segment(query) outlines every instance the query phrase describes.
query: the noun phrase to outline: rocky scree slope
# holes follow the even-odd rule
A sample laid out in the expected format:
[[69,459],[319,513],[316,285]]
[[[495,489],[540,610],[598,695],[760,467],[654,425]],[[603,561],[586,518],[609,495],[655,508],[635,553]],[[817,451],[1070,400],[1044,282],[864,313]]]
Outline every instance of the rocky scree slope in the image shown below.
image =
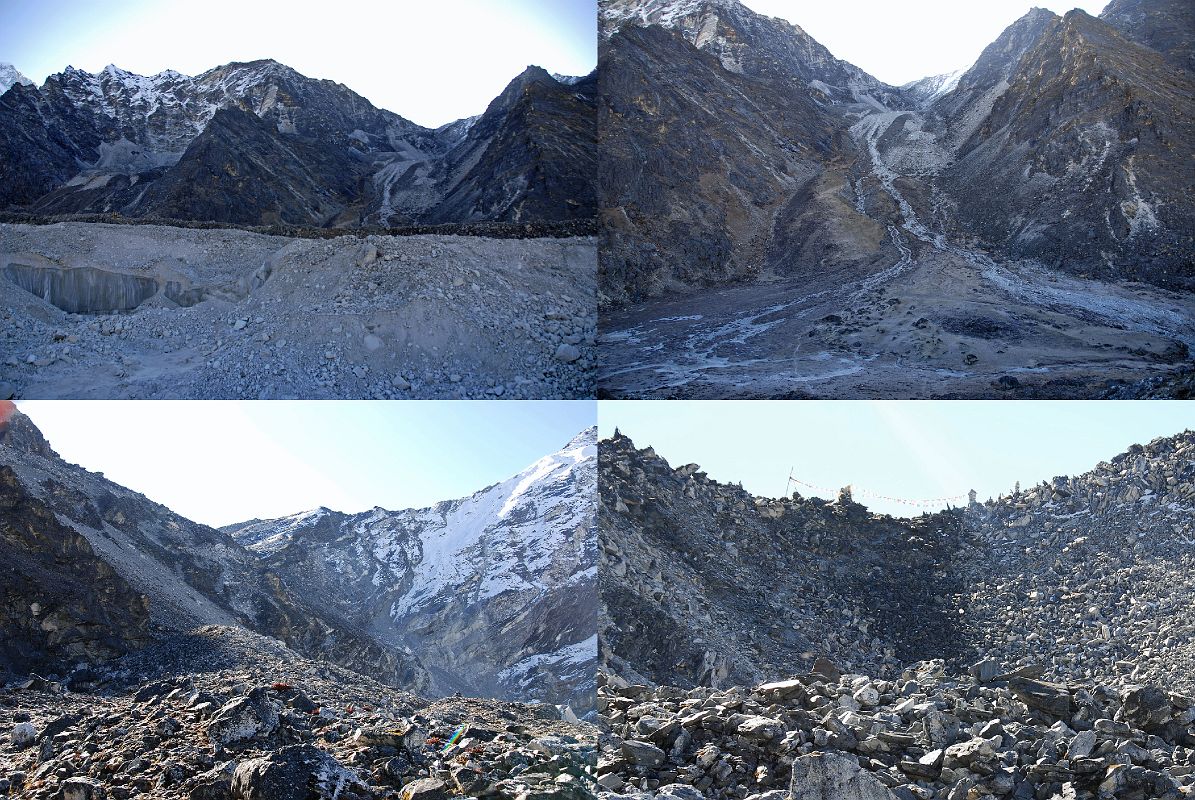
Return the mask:
[[594,80],[557,81],[536,66],[518,76],[480,118],[460,121],[432,131],[374,106],[341,84],[309,78],[273,60],[223,65],[193,78],[170,71],[146,78],[111,66],[94,75],[69,67],[37,87],[17,83],[0,97],[0,177],[3,181],[0,206],[45,214],[108,212],[128,217],[217,221],[253,225],[286,224],[336,227],[377,226],[482,221],[555,221],[593,218],[595,210],[591,176],[595,157]]
[[740,686],[791,672],[795,664],[810,667],[817,658],[830,657],[846,668],[889,675],[929,651],[942,656],[958,639],[957,612],[948,599],[961,589],[947,563],[960,535],[960,514],[955,510],[908,520],[872,514],[845,496],[835,503],[795,496],[776,500],[755,498],[740,487],[711,480],[696,464],[673,468],[650,448],[639,450],[626,436],[616,435],[599,446],[599,536],[602,550],[600,656],[607,672],[632,680],[683,686]]
[[68,664],[111,659],[146,643],[150,618],[147,598],[139,594],[93,551],[86,539],[59,521],[47,505],[30,496],[10,467],[0,466],[0,591],[0,673],[53,672]]
[[[1180,0],[1126,0],[1111,5],[1099,20],[1076,10],[1062,18],[1037,8],[1008,28],[957,81],[940,76],[897,90],[832,57],[797,26],[756,15],[735,0],[615,0],[603,6],[601,134],[606,144],[599,173],[600,206],[610,240],[601,278],[602,301],[609,306],[730,281],[846,271],[858,278],[924,254],[951,252],[976,265],[991,259],[1033,259],[1056,271],[1190,289],[1195,228],[1185,187],[1191,184],[1195,89],[1191,71],[1178,65],[1191,38],[1182,23],[1191,13]],[[724,168],[705,176],[702,165],[726,157]],[[700,235],[680,231],[681,224],[701,229]]]
[[1110,682],[1149,681],[1191,693],[1195,609],[1190,567],[1195,551],[1195,434],[1188,432],[1136,447],[1080,476],[1063,477],[1005,498],[908,520],[872,515],[845,496],[838,501],[754,498],[739,487],[712,482],[695,464],[673,469],[650,449],[639,450],[624,436],[601,443],[599,535],[602,547],[601,660],[608,672],[631,680],[682,686],[742,685],[789,674],[794,664],[809,667],[817,657],[828,657],[842,668],[886,678],[912,662],[943,658],[954,671],[988,659],[1004,670],[1038,668],[1055,679]]
[[995,657],[1008,669],[1036,664],[1048,667],[1052,675],[1076,681],[1129,681],[1155,684],[1195,694],[1195,433],[1189,432],[1133,447],[1082,475],[1058,478],[987,504],[970,506],[965,514],[959,550],[952,563],[964,589],[957,601],[966,614],[959,624],[972,658]]
[[[154,631],[181,631],[205,624],[243,627],[278,639],[310,657],[332,661],[372,675],[390,684],[418,691],[427,688],[430,678],[415,655],[380,643],[331,609],[310,604],[279,576],[261,568],[257,558],[226,534],[183,518],[136,493],[57,457],[29,419],[18,412],[10,421],[0,443],[0,454],[14,501],[54,516],[58,526],[47,528],[42,536],[71,532],[85,543],[69,542],[80,557],[62,562],[71,549],[24,548],[24,556],[12,565],[22,570],[16,579],[30,582],[54,569],[70,579],[42,586],[42,612],[16,608],[10,624],[27,627],[30,615],[41,617],[40,629],[49,630],[58,614],[66,617],[61,636],[69,640],[75,627],[98,634],[94,626],[111,616],[113,638],[144,623],[146,597]],[[102,601],[108,596],[117,604],[75,611],[85,599]],[[99,579],[89,598],[81,598],[83,581]],[[64,660],[55,670],[59,676],[70,672],[77,663]],[[130,598],[131,590],[144,598]]]
[[386,645],[417,653],[431,675],[430,691],[569,704],[580,715],[594,709],[597,610],[596,517],[596,430],[591,428],[515,476],[463,498],[416,510],[390,511],[379,508],[353,515],[320,509],[281,519],[249,521],[222,529],[260,559],[263,568],[280,577],[316,606],[332,609]]
[[86,680],[64,684],[35,677],[0,688],[0,798],[119,800],[132,797],[185,798],[192,800],[439,800],[459,796],[515,800],[582,800],[592,796],[595,731],[590,725],[561,722],[552,707],[456,697],[429,701],[338,666],[311,660],[273,640],[238,627],[208,626],[162,639],[143,650],[93,670]]

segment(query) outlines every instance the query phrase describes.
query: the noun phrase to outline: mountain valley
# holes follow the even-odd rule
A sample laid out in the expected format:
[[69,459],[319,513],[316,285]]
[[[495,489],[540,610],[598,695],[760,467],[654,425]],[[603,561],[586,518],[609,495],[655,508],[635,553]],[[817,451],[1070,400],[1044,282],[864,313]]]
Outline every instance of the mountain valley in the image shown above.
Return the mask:
[[1176,394],[1189,382],[1195,223],[1185,189],[1192,181],[1190,147],[1195,138],[1195,73],[1180,64],[1185,4],[1168,0],[1117,0],[1099,19],[1074,10],[1061,18],[1039,8],[1012,25],[965,72],[892,88],[833,56],[797,26],[756,14],[735,0],[610,0],[604,4],[599,96],[601,214],[606,227],[598,295],[602,305],[599,392],[608,397],[1093,397],[1152,381]]

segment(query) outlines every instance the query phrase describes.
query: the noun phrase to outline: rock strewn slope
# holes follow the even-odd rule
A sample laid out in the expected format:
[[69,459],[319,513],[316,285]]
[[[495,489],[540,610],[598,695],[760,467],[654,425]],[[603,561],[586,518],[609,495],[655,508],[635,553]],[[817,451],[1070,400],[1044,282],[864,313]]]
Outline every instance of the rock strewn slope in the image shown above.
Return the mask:
[[210,399],[326,398],[363,399],[506,397],[543,399],[593,397],[597,244],[591,238],[495,239],[479,236],[417,235],[297,239],[240,231],[70,222],[52,225],[0,225],[0,396],[25,398]]
[[610,685],[601,690],[603,717],[611,734],[603,739],[598,772],[604,800],[690,800],[744,798],[755,800],[888,800],[994,798],[1066,798],[1076,800],[1178,800],[1195,795],[1195,698],[1152,687],[1081,684],[1061,685],[1014,677],[980,680],[952,677],[939,662],[924,662],[887,681],[861,675],[804,674],[768,684],[722,690]]
[[1155,683],[1188,693],[1195,692],[1195,433],[1189,432],[1132,448],[1082,475],[1058,478],[984,506],[972,506],[965,515],[961,549],[954,563],[966,590],[958,602],[967,611],[962,627],[974,659],[989,654],[1007,667],[1032,664],[1047,666],[1053,676],[1079,681],[1129,680]]
[[148,649],[94,672],[86,683],[61,684],[38,680],[0,688],[0,796],[33,800],[55,799],[118,800],[141,796],[211,800],[441,800],[449,795],[507,800],[542,798],[581,800],[590,797],[596,733],[592,726],[559,722],[552,707],[458,698],[433,701],[394,689],[355,672],[312,661],[274,641],[237,628],[211,626],[160,640]]
[[755,498],[740,487],[711,481],[695,464],[673,469],[650,448],[639,450],[625,436],[602,441],[599,451],[601,571],[601,658],[610,671],[628,678],[684,686],[746,684],[791,672],[795,665],[811,666],[818,657],[829,656],[846,668],[886,674],[931,652],[936,656],[956,655],[958,614],[949,598],[959,590],[949,564],[958,540],[960,513],[951,511],[908,521],[874,514],[845,497],[837,503],[795,497],[776,500]]

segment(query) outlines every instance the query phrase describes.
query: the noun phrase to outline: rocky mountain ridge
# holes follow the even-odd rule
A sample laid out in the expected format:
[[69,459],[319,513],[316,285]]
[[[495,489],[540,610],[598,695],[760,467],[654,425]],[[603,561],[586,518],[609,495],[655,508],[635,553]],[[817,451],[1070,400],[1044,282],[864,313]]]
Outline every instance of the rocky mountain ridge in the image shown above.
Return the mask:
[[43,214],[106,212],[124,216],[234,222],[242,224],[288,224],[343,227],[482,221],[560,221],[593,217],[592,191],[584,169],[594,159],[593,78],[558,83],[539,67],[528,67],[480,117],[429,130],[373,105],[340,83],[311,79],[276,61],[225,64],[193,78],[170,70],[147,78],[110,66],[95,75],[73,68],[49,77],[42,87],[19,85],[1,97],[0,151],[5,154],[5,188],[0,204]]
[[[4,599],[14,610],[4,626],[16,632],[10,649],[28,651],[28,659],[12,658],[6,669],[25,669],[28,662],[47,663],[44,631],[67,652],[110,657],[144,644],[148,631],[158,636],[206,625],[236,626],[279,639],[307,657],[333,662],[418,693],[468,691],[575,705],[582,714],[593,704],[595,658],[592,525],[593,435],[591,431],[520,475],[465,500],[449,502],[423,512],[373,512],[352,516],[327,513],[289,520],[251,523],[236,529],[250,549],[228,533],[191,522],[140,495],[59,459],[27,417],[16,413],[0,441],[7,487],[17,508],[28,508],[5,535],[27,551],[14,561],[16,588],[55,568],[73,577],[35,592]],[[53,556],[54,535],[79,554],[78,563]],[[74,570],[89,574],[91,603],[75,601],[80,590]],[[67,675],[77,663],[58,661],[54,674]],[[119,620],[107,632],[99,616]],[[357,560],[372,548],[376,558]]]
[[32,85],[32,81],[24,75],[11,64],[4,62],[0,62],[0,94],[4,93],[13,85],[19,83],[27,85]]
[[[186,630],[205,624],[238,625],[281,640],[302,653],[368,672],[391,684],[419,691],[428,688],[429,677],[415,655],[382,645],[329,610],[314,608],[278,577],[260,569],[254,557],[221,532],[187,520],[148,499],[83,468],[62,461],[27,417],[17,412],[9,422],[0,445],[13,492],[22,503],[43,510],[84,541],[104,565],[103,574],[115,574],[133,590],[112,594],[123,606],[94,610],[100,613],[137,615],[148,605],[150,621],[157,631]],[[85,618],[60,624],[66,636],[92,625]],[[47,614],[72,608],[60,598],[45,604]],[[31,568],[44,565],[48,554],[26,553]],[[78,662],[59,663],[55,671],[61,677],[75,668]],[[66,573],[84,566],[82,561],[57,564]],[[68,589],[78,583],[78,578],[64,584]]]

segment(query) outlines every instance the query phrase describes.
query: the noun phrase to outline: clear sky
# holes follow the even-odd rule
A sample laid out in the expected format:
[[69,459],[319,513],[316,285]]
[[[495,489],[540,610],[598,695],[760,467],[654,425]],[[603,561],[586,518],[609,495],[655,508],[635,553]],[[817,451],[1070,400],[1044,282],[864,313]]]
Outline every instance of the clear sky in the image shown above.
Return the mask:
[[532,63],[559,74],[589,74],[596,64],[596,0],[357,0],[353,2],[289,0],[0,0],[0,61],[10,62],[37,84],[69,65],[95,73],[110,63],[138,74],[154,74],[170,68],[191,76],[229,62],[273,58],[310,77],[337,80],[382,107],[430,128],[482,112],[507,83]]
[[851,62],[884,82],[898,86],[923,77],[946,73],[970,66],[1000,33],[1036,5],[1061,15],[1076,7],[1098,17],[1107,0],[901,0],[895,3],[890,0],[742,0],[743,4],[761,14],[782,18],[801,27],[839,58]]
[[25,401],[17,402],[61,456],[137,491],[192,520],[212,525],[283,516],[322,506],[350,513],[378,506],[393,510],[424,507],[439,501],[458,498],[512,476],[595,424],[596,408],[592,401],[527,402],[473,401],[336,402],[320,401],[223,402],[218,401]]
[[[828,493],[797,487],[803,495],[835,499],[836,489],[849,484],[885,496],[916,500],[962,495],[974,487],[981,501],[1011,491],[1018,480],[1024,488],[1059,475],[1077,475],[1124,451],[1129,445],[1195,428],[1195,404],[1183,401],[1084,402],[1050,401],[876,401],[655,401],[603,401],[599,407],[599,434],[605,439],[618,427],[641,448],[650,445],[674,467],[697,462],[713,478],[725,483],[740,482],[756,496],[782,497],[790,470],[804,482],[832,488]],[[856,499],[874,510],[904,516],[920,514],[922,509],[878,501],[856,494]]]

